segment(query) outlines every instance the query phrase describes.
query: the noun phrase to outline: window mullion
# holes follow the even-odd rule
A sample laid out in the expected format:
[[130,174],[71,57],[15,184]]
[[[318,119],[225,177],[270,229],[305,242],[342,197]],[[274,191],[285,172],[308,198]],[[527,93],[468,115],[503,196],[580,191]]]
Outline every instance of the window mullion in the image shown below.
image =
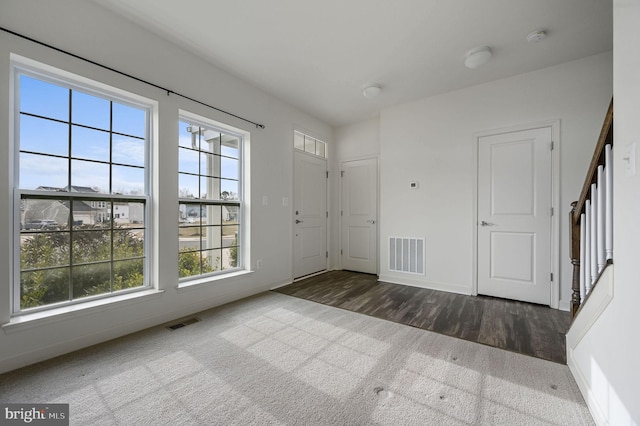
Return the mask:
[[[113,102],[109,102],[109,159],[110,163],[109,170],[109,193],[112,194],[113,192]],[[114,226],[113,217],[112,217],[109,228],[110,237],[110,291],[113,292],[114,278]],[[113,202],[111,202],[111,211],[113,216]]]
[[[69,217],[67,218],[69,230],[69,263],[68,267],[69,285],[69,301],[74,300],[74,277],[73,273],[74,251],[74,238],[73,219],[74,205],[73,200],[70,196],[69,201]],[[69,106],[68,117],[68,175],[67,191],[70,195],[72,188],[72,169],[73,127],[73,92],[70,88],[68,91],[68,104]]]

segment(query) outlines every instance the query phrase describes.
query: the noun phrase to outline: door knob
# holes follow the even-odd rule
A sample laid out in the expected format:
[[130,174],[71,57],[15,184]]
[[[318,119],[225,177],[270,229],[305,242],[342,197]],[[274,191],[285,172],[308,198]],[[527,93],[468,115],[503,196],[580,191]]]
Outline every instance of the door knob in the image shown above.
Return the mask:
[[367,223],[374,224],[375,224],[375,220],[367,220]]
[[494,226],[494,223],[490,223],[485,221],[481,221],[481,226]]
[[304,222],[301,220],[296,219],[295,223],[297,224],[302,223]]

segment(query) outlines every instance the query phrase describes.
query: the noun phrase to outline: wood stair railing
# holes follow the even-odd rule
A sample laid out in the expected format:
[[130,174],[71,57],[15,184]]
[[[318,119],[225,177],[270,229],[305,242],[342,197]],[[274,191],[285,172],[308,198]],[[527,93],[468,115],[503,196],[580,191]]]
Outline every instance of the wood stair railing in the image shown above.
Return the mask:
[[570,213],[570,255],[573,268],[571,311],[572,317],[576,316],[580,308],[585,302],[606,266],[613,263],[612,215],[613,207],[613,168],[612,154],[613,140],[613,99],[609,106],[582,189],[579,200],[572,203],[572,209]]

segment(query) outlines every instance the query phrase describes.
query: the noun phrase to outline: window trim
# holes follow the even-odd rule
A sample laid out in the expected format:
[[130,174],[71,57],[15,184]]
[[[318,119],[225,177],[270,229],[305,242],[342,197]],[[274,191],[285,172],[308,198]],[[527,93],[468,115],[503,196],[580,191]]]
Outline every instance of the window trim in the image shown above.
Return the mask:
[[11,317],[8,323],[2,324],[1,328],[8,334],[22,331],[54,322],[81,318],[88,314],[92,314],[104,311],[112,308],[117,305],[119,307],[130,305],[161,296],[166,291],[153,288],[145,288],[144,290],[140,290],[133,292],[115,294],[108,298],[103,298],[87,300],[83,302],[34,311],[30,310]]
[[[11,104],[10,109],[10,129],[9,158],[11,159],[10,182],[13,194],[12,223],[12,243],[9,276],[12,281],[10,286],[10,310],[12,319],[48,311],[54,312],[78,305],[93,306],[101,300],[108,304],[110,299],[119,301],[121,297],[134,297],[132,293],[142,292],[147,293],[151,290],[157,291],[157,283],[154,278],[155,252],[153,248],[155,231],[153,210],[154,196],[153,177],[155,173],[154,166],[154,117],[158,107],[158,102],[125,90],[121,89],[12,53],[10,57]],[[81,200],[85,198],[110,200],[123,199],[137,199],[145,204],[144,229],[144,272],[143,285],[138,287],[24,309],[21,308],[20,285],[20,203],[23,195],[47,195],[44,191],[19,189],[20,160],[20,88],[20,79],[22,75],[55,85],[146,111],[145,135],[144,180],[145,190],[143,195],[104,193],[65,192],[62,197]],[[71,124],[72,117],[68,117]],[[114,164],[110,159],[109,164]]]

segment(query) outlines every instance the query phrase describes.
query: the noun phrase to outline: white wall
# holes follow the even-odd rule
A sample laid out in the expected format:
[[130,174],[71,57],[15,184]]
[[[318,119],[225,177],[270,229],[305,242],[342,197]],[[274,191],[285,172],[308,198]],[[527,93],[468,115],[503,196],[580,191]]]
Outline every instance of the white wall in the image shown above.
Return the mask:
[[[560,163],[560,185],[561,205],[556,207],[556,214],[560,214],[561,307],[569,309],[571,278],[566,221],[571,202],[577,199],[612,93],[612,53],[608,52],[557,66],[433,97],[383,110],[380,117],[381,214],[380,246],[381,276],[383,280],[468,294],[472,293],[475,273],[473,265],[474,205],[475,179],[474,172],[474,133],[484,131],[557,119],[561,120]],[[388,236],[425,237],[427,261],[425,278],[388,272]],[[419,190],[409,190],[409,183],[412,179],[419,182]]]
[[[177,148],[164,150],[158,159],[156,181],[161,189],[158,196],[170,199],[156,215],[156,235],[161,243],[156,249],[156,280],[153,284],[165,292],[149,297],[74,314],[64,314],[48,321],[34,322],[18,327],[4,327],[0,334],[0,372],[73,350],[268,289],[292,280],[292,203],[285,207],[280,201],[284,197],[292,198],[293,154],[293,126],[303,127],[329,143],[329,150],[333,152],[333,130],[329,126],[160,39],[91,2],[79,0],[60,0],[55,2],[28,0],[2,1],[0,17],[1,26],[86,57],[266,125],[266,130],[259,130],[251,125],[142,84],[0,31],[0,100],[0,178],[0,241],[6,242],[0,246],[0,325],[9,323],[10,256],[12,249],[7,242],[12,240],[11,209],[11,174],[9,126],[10,91],[9,56],[12,52],[158,101],[159,145],[176,146],[178,109],[183,109],[251,132],[250,147],[250,197],[247,204],[251,214],[251,263],[263,259],[263,268],[245,276],[177,290],[177,201],[170,202],[177,190]],[[264,194],[272,201],[265,207],[261,201]]]
[[380,151],[379,116],[372,119],[347,125],[337,128],[335,132],[336,150],[337,157],[340,162],[364,158],[378,157]]
[[[640,297],[640,220],[640,169],[632,176],[626,176],[624,156],[630,143],[640,143],[640,59],[637,46],[640,39],[640,0],[614,0],[614,214],[614,256],[612,293],[613,298],[599,318],[581,340],[568,338],[568,363],[598,424],[625,425],[640,425],[640,399],[638,392],[640,384],[640,340],[638,336],[638,301]],[[636,164],[640,165],[640,150],[636,150]],[[590,307],[591,296],[584,308]],[[601,281],[593,292],[600,290]],[[582,311],[576,320],[581,320]]]

